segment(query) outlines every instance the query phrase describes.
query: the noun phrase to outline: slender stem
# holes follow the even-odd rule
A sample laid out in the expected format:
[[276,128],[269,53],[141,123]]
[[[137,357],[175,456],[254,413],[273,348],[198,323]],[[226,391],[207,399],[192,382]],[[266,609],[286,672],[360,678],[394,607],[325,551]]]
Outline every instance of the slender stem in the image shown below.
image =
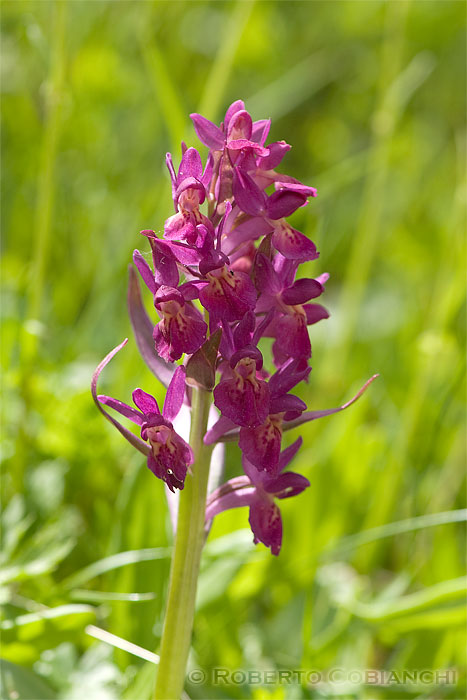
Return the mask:
[[205,538],[205,509],[211,452],[213,447],[204,445],[203,440],[207,425],[211,396],[209,392],[197,388],[193,390],[190,442],[195,458],[192,468],[192,475],[187,475],[184,489],[180,495],[176,538],[170,578],[168,599],[160,652],[160,658],[155,691],[155,700],[179,700],[183,691],[187,661],[190,647],[194,615],[197,584],[202,550]]

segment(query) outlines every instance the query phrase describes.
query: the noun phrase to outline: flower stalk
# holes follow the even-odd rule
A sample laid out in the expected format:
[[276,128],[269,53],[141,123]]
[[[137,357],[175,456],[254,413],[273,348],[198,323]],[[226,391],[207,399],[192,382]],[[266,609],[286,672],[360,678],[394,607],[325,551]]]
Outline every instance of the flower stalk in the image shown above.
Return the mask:
[[158,700],[179,700],[183,690],[186,666],[190,647],[194,616],[197,584],[202,550],[205,539],[205,511],[209,470],[212,447],[203,443],[211,401],[211,394],[201,388],[194,388],[192,399],[192,418],[190,436],[190,442],[194,455],[194,462],[191,469],[192,473],[187,475],[183,496],[180,500],[179,505],[176,537],[170,577],[169,590],[160,651],[160,659],[154,698]]

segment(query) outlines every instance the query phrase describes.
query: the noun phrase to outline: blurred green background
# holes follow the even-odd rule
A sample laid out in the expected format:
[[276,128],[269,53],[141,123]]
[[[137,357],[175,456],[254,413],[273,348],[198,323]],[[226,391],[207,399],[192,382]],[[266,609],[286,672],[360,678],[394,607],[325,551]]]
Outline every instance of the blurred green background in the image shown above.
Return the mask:
[[[302,267],[305,274],[331,273],[325,301],[332,318],[312,328],[313,368],[310,384],[300,391],[311,409],[333,407],[345,401],[376,371],[381,375],[355,407],[301,429],[305,444],[291,468],[305,474],[313,484],[302,496],[283,502],[284,542],[279,558],[253,543],[244,509],[218,516],[208,542],[201,577],[191,667],[210,669],[458,669],[459,686],[323,684],[308,689],[286,684],[186,685],[191,698],[461,698],[465,641],[464,357],[465,95],[465,4],[461,2],[114,2],[3,1],[2,5],[3,223],[2,302],[3,437],[2,698],[147,699],[150,695],[156,666],[115,646],[117,638],[95,641],[96,627],[155,652],[159,644],[172,538],[163,490],[142,459],[97,413],[89,392],[90,375],[101,358],[131,332],[126,310],[127,267],[133,248],[147,249],[139,229],[160,229],[172,209],[164,156],[170,149],[178,163],[181,140],[198,145],[187,114],[195,110],[219,122],[231,100],[242,98],[255,119],[272,117],[271,140],[284,139],[293,146],[280,169],[318,188],[319,197],[295,215],[294,223],[317,243],[321,258]],[[132,339],[101,378],[101,389],[126,401],[136,385],[162,397],[161,387],[142,363]],[[229,445],[227,474],[239,473],[239,450]],[[289,442],[301,432],[286,433]]]

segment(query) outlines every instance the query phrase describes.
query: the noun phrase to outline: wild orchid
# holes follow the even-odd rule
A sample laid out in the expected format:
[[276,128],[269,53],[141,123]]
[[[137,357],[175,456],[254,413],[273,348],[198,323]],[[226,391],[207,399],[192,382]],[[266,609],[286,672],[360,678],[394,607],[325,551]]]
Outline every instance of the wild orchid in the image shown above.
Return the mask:
[[[162,413],[155,398],[138,387],[132,394],[136,408],[97,392],[97,381],[102,370],[127,341],[113,349],[95,371],[91,389],[98,408],[129,442],[145,455],[150,472],[163,481],[170,492],[180,492],[174,553],[156,689],[156,698],[179,698],[182,691],[194,614],[194,602],[202,548],[209,521],[227,509],[247,506],[254,543],[262,543],[278,556],[282,542],[282,521],[276,501],[301,494],[311,483],[302,475],[284,470],[301,447],[301,437],[288,447],[283,446],[283,432],[346,408],[357,399],[375,377],[371,378],[354,398],[339,408],[308,412],[306,403],[290,391],[309,378],[311,350],[308,326],[329,317],[327,309],[314,301],[323,295],[329,275],[323,272],[314,278],[297,278],[299,264],[320,257],[313,242],[287,222],[286,218],[317,196],[317,190],[275,170],[291,147],[282,140],[266,145],[270,120],[253,121],[240,99],[230,106],[220,127],[198,114],[190,115],[199,138],[209,150],[204,167],[200,153],[182,143],[182,156],[176,172],[171,154],[166,155],[175,211],[164,223],[162,236],[148,228],[141,232],[151,247],[152,266],[138,249],[132,255],[137,272],[152,296],[154,311],[149,315],[145,309],[135,268],[131,266],[128,300],[131,323],[141,355],[156,377],[168,388]],[[215,443],[237,441],[242,453],[241,474],[207,493],[212,448]],[[177,432],[177,417],[184,403],[192,413],[189,445]],[[105,409],[109,408],[140,427],[139,438]],[[266,368],[267,338],[273,338],[272,361]]]

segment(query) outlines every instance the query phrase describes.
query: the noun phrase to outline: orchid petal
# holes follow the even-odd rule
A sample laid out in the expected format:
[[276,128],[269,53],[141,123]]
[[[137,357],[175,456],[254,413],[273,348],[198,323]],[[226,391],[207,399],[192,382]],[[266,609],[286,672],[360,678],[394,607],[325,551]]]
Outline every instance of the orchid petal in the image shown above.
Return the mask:
[[242,139],[249,140],[251,136],[253,123],[250,114],[244,109],[235,111],[229,119],[228,125],[225,125],[225,129],[227,134],[227,144],[229,148],[230,140],[235,140]]
[[178,184],[175,195],[177,200],[180,198],[183,193],[187,190],[195,190],[198,194],[198,204],[200,205],[204,202],[206,194],[205,188],[199,179],[189,176],[183,179],[178,179],[179,184]]
[[279,165],[283,158],[286,153],[291,149],[291,146],[284,141],[279,141],[268,145],[269,155],[260,159],[259,164],[259,168],[262,170],[270,170],[274,168]]
[[236,100],[230,105],[226,111],[224,121],[224,129],[227,131],[231,120],[234,115],[239,112],[245,110],[245,105],[243,100]]
[[158,286],[155,281],[154,274],[153,272],[141,253],[135,249],[133,253],[133,260],[143,280],[150,291],[154,294],[157,290]]
[[236,424],[228,418],[221,416],[217,422],[209,429],[204,437],[203,443],[207,445],[212,444],[216,442],[226,433],[232,430],[237,428]]
[[[214,490],[209,493],[206,501],[206,505],[209,506],[222,496],[229,494],[235,491],[243,489],[252,486],[252,483],[248,476],[244,475],[235,477],[220,485]],[[220,444],[215,447],[226,447]]]
[[252,216],[261,215],[266,212],[267,197],[263,191],[259,188],[251,177],[245,172],[235,167],[233,181],[233,193],[236,203],[242,211]]
[[306,203],[307,200],[305,196],[298,193],[285,190],[278,190],[268,197],[267,202],[267,207],[268,217],[274,220],[277,220],[289,216]]
[[279,221],[275,227],[272,239],[273,245],[285,258],[301,262],[313,260],[319,257],[315,244],[299,231]]
[[245,474],[252,484],[256,486],[260,489],[263,487],[263,482],[267,475],[263,472],[259,471],[257,467],[242,453],[242,467]]
[[144,421],[144,417],[141,412],[116,399],[113,398],[106,395],[98,395],[98,399],[100,403],[108,406],[112,408],[135,423],[141,426]]
[[229,125],[231,119],[236,113],[240,111],[245,110],[245,106],[244,101],[239,99],[240,100],[236,100],[227,108],[224,119],[224,129],[228,130],[227,129]]
[[227,144],[228,149],[236,151],[249,148],[257,155],[261,157],[266,157],[269,153],[268,148],[261,146],[253,141],[247,140],[249,139],[240,138],[229,141]]
[[186,378],[186,369],[182,366],[178,366],[175,371],[167,391],[162,413],[163,417],[169,421],[172,422],[179,412],[184,400],[186,386],[185,382]]
[[303,475],[292,472],[281,473],[277,478],[265,481],[264,487],[267,492],[272,494],[277,498],[282,499],[291,497],[297,495],[310,486],[310,482]]
[[273,346],[277,346],[281,352],[290,357],[299,358],[307,358],[311,357],[311,346],[306,323],[306,317],[303,313],[295,312],[293,314],[281,316],[274,320],[274,329],[276,340]]
[[99,401],[97,393],[97,382],[102,371],[110,361],[127,343],[129,339],[126,339],[110,352],[106,356],[97,367],[93,374],[91,384],[91,392],[95,403],[98,409],[104,416],[123,435],[127,441],[146,456],[150,453],[150,447],[139,438],[113,418],[110,414],[106,412]]
[[216,515],[226,510],[239,507],[250,506],[257,500],[256,488],[252,487],[232,491],[214,501],[207,506],[205,516],[206,520],[211,520]]
[[311,197],[317,197],[317,192],[316,188],[304,185],[298,181],[293,178],[291,178],[283,181],[276,179],[275,184],[276,190],[280,190],[292,192],[302,195],[306,198]]
[[296,385],[307,378],[311,370],[305,358],[291,358],[269,379],[269,385],[272,397],[276,397],[287,393]]
[[207,189],[211,181],[214,165],[214,160],[212,152],[209,152],[209,154],[204,171],[200,179],[207,191]]
[[171,153],[169,151],[166,155],[166,165],[169,171],[171,181],[172,191],[172,198],[174,202],[175,209],[176,211],[176,204],[175,193],[177,182],[177,178],[175,172]]
[[189,115],[193,122],[194,127],[198,137],[204,145],[215,150],[222,150],[224,146],[225,137],[221,129],[200,114],[193,113]]
[[276,556],[280,553],[282,538],[282,522],[279,508],[274,502],[265,502],[259,499],[250,506],[249,522],[254,536],[254,544],[261,542],[271,549],[271,553]]
[[252,333],[254,332],[256,322],[255,315],[252,311],[248,311],[243,318],[238,323],[233,334],[235,348],[239,349],[248,344],[251,340]]
[[239,435],[239,446],[246,457],[257,469],[266,471],[273,475],[277,473],[281,442],[281,429],[268,418],[262,425],[253,428],[247,427],[241,427]]
[[293,306],[302,304],[313,298],[320,296],[324,291],[324,287],[316,279],[310,279],[304,278],[298,280],[290,287],[282,292],[281,297],[285,304]]
[[260,120],[254,121],[252,127],[251,140],[263,146],[266,140],[270,130],[271,124],[271,120],[269,119]]
[[288,394],[282,395],[271,400],[270,413],[279,413],[293,411],[297,411],[301,413],[306,410],[307,407],[305,402],[298,397]]
[[299,417],[291,421],[285,422],[283,424],[283,430],[289,430],[310,421],[314,420],[337,413],[347,408],[357,401],[369,386],[380,374],[375,374],[366,382],[353,398],[338,408],[328,409],[317,411],[311,411],[304,413]]
[[281,452],[279,459],[279,472],[281,472],[285,469],[295,456],[303,443],[303,438],[299,437],[297,440]]
[[262,253],[258,252],[255,258],[253,278],[254,277],[255,284],[259,292],[273,295],[278,293],[281,288],[280,280],[270,260]]
[[262,217],[253,217],[235,227],[234,229],[224,236],[221,245],[223,251],[230,256],[233,251],[246,241],[253,241],[264,235],[268,234],[274,230],[273,225]]
[[196,149],[190,146],[185,152],[183,156],[179,167],[177,179],[177,184],[179,184],[186,178],[193,177],[199,180],[201,179],[203,172],[202,162],[200,155]]
[[200,289],[201,286],[205,286],[206,282],[199,280],[192,280],[179,285],[178,289],[181,293],[185,301],[191,301],[198,298]]
[[329,318],[329,313],[322,305],[318,304],[304,304],[303,308],[306,314],[307,321],[307,325],[311,325],[319,321],[324,319]]
[[221,413],[239,426],[250,427],[255,427],[261,425],[267,418],[269,411],[269,390],[266,382],[260,380],[256,380],[255,386],[248,380],[244,380],[240,385],[235,377],[229,379],[220,381],[214,389],[214,403]]
[[146,416],[153,414],[161,415],[156,399],[151,395],[139,388],[138,388],[133,391],[132,396],[133,400],[136,405],[142,412]]
[[149,239],[152,249],[154,268],[154,279],[157,286],[165,285],[177,287],[179,280],[179,276],[178,269],[175,257],[169,244],[158,239]]

